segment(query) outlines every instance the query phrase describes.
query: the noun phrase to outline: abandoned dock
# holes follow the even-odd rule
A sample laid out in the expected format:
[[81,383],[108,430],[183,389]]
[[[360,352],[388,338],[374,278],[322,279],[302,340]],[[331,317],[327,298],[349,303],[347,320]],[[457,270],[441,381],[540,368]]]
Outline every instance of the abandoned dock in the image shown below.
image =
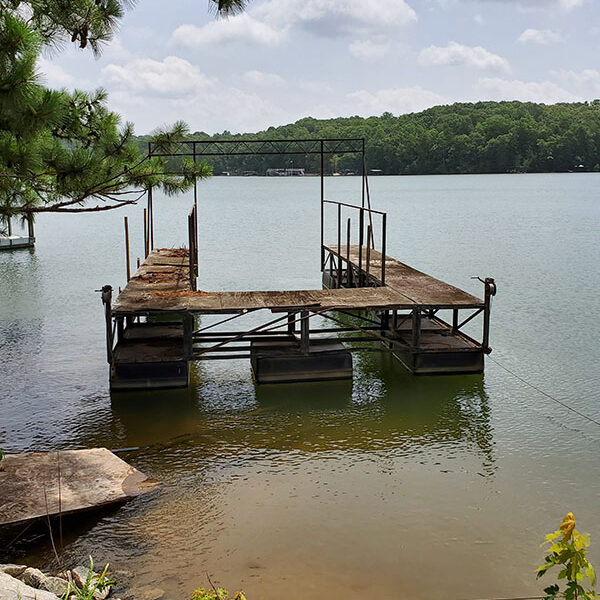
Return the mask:
[[[127,240],[128,283],[113,302],[111,286],[103,286],[102,296],[105,307],[107,350],[111,387],[115,390],[188,386],[191,361],[249,359],[257,384],[352,378],[352,352],[379,351],[389,352],[415,375],[481,373],[484,368],[484,355],[490,352],[489,341],[491,298],[496,292],[494,279],[483,279],[484,296],[483,300],[411,267],[387,255],[387,214],[372,209],[365,167],[363,171],[360,205],[326,200],[324,192],[324,158],[327,154],[360,153],[364,161],[364,140],[285,140],[281,141],[182,142],[175,156],[191,156],[195,159],[218,154],[320,154],[321,164],[321,266],[323,289],[268,291],[203,291],[196,289],[201,258],[198,254],[198,208],[196,198],[188,218],[188,248],[154,248],[152,190],[148,194],[148,207],[145,211],[145,258],[132,275]],[[251,312],[265,316],[263,324],[235,331],[223,330],[218,327]],[[478,341],[464,332],[463,327],[477,317],[482,319],[482,337]],[[198,328],[198,324],[206,315],[222,315],[216,323]],[[325,244],[325,230],[337,230],[333,243]],[[445,322],[439,312],[448,310],[452,318]],[[316,321],[330,326],[314,327]],[[326,227],[327,216],[335,220]]]

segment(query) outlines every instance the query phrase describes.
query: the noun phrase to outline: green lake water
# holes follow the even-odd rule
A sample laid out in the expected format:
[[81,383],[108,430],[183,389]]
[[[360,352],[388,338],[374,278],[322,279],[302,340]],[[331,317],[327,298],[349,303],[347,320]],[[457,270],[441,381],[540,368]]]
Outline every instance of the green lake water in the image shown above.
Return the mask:
[[[545,532],[555,529],[567,510],[575,513],[580,529],[592,533],[591,559],[600,560],[600,428],[556,404],[503,370],[491,358],[583,413],[600,421],[600,194],[600,174],[381,177],[370,180],[373,207],[388,212],[388,255],[481,296],[482,286],[470,276],[495,276],[499,290],[492,308],[491,354],[483,376],[413,377],[389,355],[371,353],[355,357],[353,382],[255,387],[248,361],[217,361],[194,366],[189,390],[109,395],[102,304],[94,290],[109,282],[116,289],[125,283],[123,215],[131,217],[133,258],[142,254],[142,208],[80,216],[46,215],[38,219],[36,249],[0,253],[0,447],[10,452],[102,446],[114,449],[131,448],[120,456],[163,484],[158,490],[90,520],[65,537],[65,561],[85,562],[87,555],[133,573],[131,586],[161,586],[169,599],[184,599],[210,578],[232,591],[243,587],[250,600],[374,597],[449,600],[539,595],[542,585],[534,580]],[[200,184],[200,288],[209,290],[302,289],[319,288],[319,179],[307,178],[216,178]],[[190,196],[156,200],[156,246],[179,246],[186,242],[186,215],[192,202]],[[52,550],[46,538],[0,551],[0,558],[53,567]],[[328,199],[360,201],[360,179],[338,177],[325,180]],[[334,240],[334,226],[325,238]]]

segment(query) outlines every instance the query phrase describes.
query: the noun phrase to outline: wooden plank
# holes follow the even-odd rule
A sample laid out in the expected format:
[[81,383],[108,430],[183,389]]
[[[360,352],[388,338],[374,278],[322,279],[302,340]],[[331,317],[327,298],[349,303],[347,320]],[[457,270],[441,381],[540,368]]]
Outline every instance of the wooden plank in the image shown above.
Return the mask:
[[[105,448],[44,453],[6,455],[2,463],[4,470],[0,472],[0,526],[20,524],[39,519],[88,510],[125,501],[139,494],[153,489],[158,483],[150,479]],[[60,467],[60,494],[59,489],[59,463]]]

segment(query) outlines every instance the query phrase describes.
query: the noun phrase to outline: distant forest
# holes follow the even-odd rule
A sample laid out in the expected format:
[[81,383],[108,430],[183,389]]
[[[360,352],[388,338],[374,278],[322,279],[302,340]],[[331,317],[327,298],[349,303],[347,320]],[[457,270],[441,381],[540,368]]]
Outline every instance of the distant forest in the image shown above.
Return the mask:
[[[365,137],[367,167],[389,175],[539,172],[600,171],[600,99],[588,103],[563,103],[551,105],[517,102],[493,102],[459,103],[431,108],[422,112],[395,116],[387,112],[378,117],[355,117],[321,120],[308,117],[291,124],[275,127],[253,134],[233,134],[227,131],[211,136],[203,132],[192,133],[189,139],[261,139]],[[215,176],[227,172],[231,174],[255,173],[263,176],[268,168],[304,168],[307,173],[317,173],[319,169],[319,156],[212,157],[207,162],[213,165]],[[329,156],[325,166],[326,173],[360,173],[360,157],[355,155]],[[144,145],[148,138],[143,136],[136,139]]]

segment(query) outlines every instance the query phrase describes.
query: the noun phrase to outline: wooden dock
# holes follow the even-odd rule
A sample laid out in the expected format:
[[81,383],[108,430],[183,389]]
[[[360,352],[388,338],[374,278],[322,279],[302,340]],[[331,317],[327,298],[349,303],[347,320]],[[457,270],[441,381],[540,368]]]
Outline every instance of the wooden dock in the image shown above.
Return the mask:
[[33,521],[67,515],[120,503],[140,494],[154,489],[158,484],[122,460],[105,448],[53,452],[6,455],[2,462],[3,469],[0,473],[0,529],[11,526],[28,524]]
[[[387,214],[370,208],[366,178],[364,174],[361,205],[324,200],[323,169],[321,173],[321,270],[323,274],[323,289],[268,291],[197,291],[198,265],[198,217],[196,203],[188,218],[188,248],[153,249],[151,189],[145,214],[145,259],[133,275],[129,275],[129,257],[127,249],[128,283],[112,304],[112,287],[103,287],[107,329],[107,357],[111,367],[111,388],[116,389],[188,386],[190,361],[249,358],[257,383],[348,378],[352,376],[351,353],[362,351],[392,352],[414,374],[482,373],[485,354],[489,352],[490,301],[496,290],[493,278],[481,279],[485,294],[483,300],[390,257],[386,254]],[[360,152],[355,140],[311,140],[304,140],[296,147],[293,140],[285,140],[283,152],[321,153],[322,162],[325,153]],[[226,152],[227,144],[232,144],[238,154],[248,154],[251,144],[221,141],[215,150],[209,143],[181,142],[182,156],[198,155],[199,148],[212,155]],[[237,331],[217,330],[218,325],[251,312],[272,315],[263,325]],[[337,216],[337,243],[324,244],[326,209],[334,209]],[[482,338],[478,341],[465,333],[463,327],[481,314]],[[196,329],[196,318],[205,315],[222,315],[227,317],[215,324]],[[332,326],[311,329],[311,319],[318,315]],[[276,142],[259,142],[265,154],[275,154]],[[452,319],[446,323],[439,311],[451,311]],[[382,225],[375,244],[375,220]],[[342,214],[355,215],[354,224],[349,216],[344,224]]]

